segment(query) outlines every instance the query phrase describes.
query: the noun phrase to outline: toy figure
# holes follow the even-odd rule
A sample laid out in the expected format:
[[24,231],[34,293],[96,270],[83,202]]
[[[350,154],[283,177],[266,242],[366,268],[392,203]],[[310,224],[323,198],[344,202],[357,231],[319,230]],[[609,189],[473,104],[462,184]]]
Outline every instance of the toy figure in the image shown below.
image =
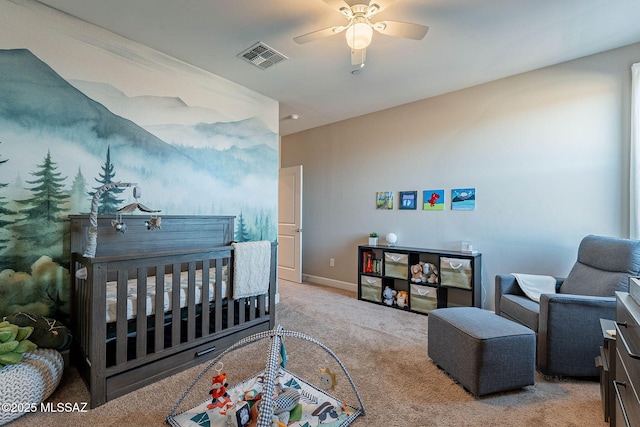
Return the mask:
[[337,383],[335,374],[328,367],[320,369],[320,387],[326,391],[330,391],[334,390],[335,386]]
[[408,306],[408,292],[406,291],[399,291],[396,298],[397,305],[402,308]]
[[426,281],[427,283],[434,284],[438,282],[438,271],[437,267],[433,264],[429,263],[426,263],[423,268],[424,270],[424,276],[426,277]]
[[395,301],[395,297],[397,293],[397,291],[392,289],[388,286],[386,286],[382,293],[383,301],[386,305],[391,306],[392,306]]
[[411,269],[411,282],[416,283],[421,283],[426,281],[425,272],[425,267],[424,263],[420,262],[422,263],[411,265],[410,271]]
[[219,373],[212,377],[212,388],[209,393],[211,394],[212,398],[212,402],[207,405],[207,409],[213,409],[219,406],[217,401],[221,398],[229,398],[226,388],[228,385],[226,378],[226,373]]
[[161,229],[161,217],[153,217],[149,219],[151,220],[145,221],[145,224],[148,230],[159,229]]

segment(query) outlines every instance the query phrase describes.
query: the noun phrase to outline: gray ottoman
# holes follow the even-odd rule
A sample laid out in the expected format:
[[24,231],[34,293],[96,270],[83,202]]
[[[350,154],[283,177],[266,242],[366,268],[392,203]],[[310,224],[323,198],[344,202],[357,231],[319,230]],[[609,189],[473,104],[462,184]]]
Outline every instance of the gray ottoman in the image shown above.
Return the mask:
[[490,311],[472,307],[457,307],[432,310],[429,314],[428,323],[428,355],[433,361],[475,396],[519,388],[534,384],[535,368],[535,335],[533,331],[521,325],[499,316]]

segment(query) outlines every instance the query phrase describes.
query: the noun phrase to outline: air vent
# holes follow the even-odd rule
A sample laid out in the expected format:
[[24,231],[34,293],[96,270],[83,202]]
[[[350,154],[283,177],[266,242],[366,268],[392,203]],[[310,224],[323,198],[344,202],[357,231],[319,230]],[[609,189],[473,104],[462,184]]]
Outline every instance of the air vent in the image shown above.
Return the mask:
[[259,68],[264,70],[276,64],[288,59],[287,57],[262,42],[259,42],[241,53],[237,56],[246,60]]

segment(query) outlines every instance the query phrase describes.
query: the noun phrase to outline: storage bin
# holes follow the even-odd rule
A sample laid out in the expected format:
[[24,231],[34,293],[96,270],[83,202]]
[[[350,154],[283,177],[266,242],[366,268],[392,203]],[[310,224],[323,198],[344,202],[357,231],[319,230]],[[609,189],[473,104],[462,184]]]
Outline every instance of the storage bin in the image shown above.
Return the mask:
[[408,254],[395,253],[389,252],[385,252],[385,266],[384,275],[387,277],[391,277],[406,280],[408,280],[409,276],[408,261]]
[[376,302],[382,302],[382,282],[380,278],[372,277],[363,275],[361,278],[360,289],[361,287],[361,299]]
[[466,289],[472,289],[472,278],[471,259],[463,259],[442,257],[440,261],[440,268],[441,286],[452,287]]
[[423,313],[427,313],[437,308],[437,288],[421,285],[411,284],[410,291],[409,306],[411,310]]

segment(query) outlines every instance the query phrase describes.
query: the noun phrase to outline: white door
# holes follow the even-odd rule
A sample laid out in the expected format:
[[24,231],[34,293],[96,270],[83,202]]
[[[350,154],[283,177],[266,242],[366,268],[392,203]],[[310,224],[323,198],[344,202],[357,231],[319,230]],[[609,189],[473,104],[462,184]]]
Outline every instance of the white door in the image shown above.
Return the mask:
[[298,283],[302,283],[302,248],[301,244],[302,230],[302,165],[280,169],[279,176],[278,232],[278,277]]

